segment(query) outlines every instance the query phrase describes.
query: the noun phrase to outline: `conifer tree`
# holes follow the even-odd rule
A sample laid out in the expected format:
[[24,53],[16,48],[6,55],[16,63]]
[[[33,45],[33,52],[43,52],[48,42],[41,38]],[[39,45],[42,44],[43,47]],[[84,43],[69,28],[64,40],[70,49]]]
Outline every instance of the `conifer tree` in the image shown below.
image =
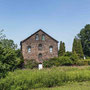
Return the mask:
[[59,56],[63,56],[65,53],[65,43],[61,41],[60,42],[59,52]]
[[76,53],[77,49],[77,38],[75,37],[73,42],[73,46],[72,50],[73,54],[75,50]]
[[78,49],[78,53],[77,51],[79,57],[82,58],[84,58],[83,50],[82,46],[81,41],[82,40],[78,39],[78,47],[77,45]]
[[72,51],[73,53],[76,52],[76,53],[80,59],[84,57],[83,51],[81,43],[81,40],[75,37],[74,39]]
[[63,52],[65,55],[65,43],[63,41]]

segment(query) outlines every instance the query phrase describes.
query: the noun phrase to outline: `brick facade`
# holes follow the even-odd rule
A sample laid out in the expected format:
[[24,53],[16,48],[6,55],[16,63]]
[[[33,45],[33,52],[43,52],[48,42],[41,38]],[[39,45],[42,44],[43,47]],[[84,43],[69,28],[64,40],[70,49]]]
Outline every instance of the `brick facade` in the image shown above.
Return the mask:
[[[58,57],[58,41],[54,39],[43,31],[41,30],[39,30],[32,35],[26,39],[22,41],[21,40],[21,44],[22,54],[25,61],[27,60],[34,59],[38,62],[40,63],[41,62],[42,64],[43,60],[48,60],[49,58]],[[39,39],[40,40],[36,40],[36,35],[38,35]],[[42,40],[42,35],[43,35],[45,40]]]

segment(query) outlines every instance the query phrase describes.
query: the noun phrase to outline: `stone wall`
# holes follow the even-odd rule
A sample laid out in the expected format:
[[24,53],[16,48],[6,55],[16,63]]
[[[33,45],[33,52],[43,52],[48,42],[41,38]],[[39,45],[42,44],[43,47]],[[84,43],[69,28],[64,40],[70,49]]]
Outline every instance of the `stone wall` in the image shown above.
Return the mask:
[[[44,60],[46,60],[50,58],[57,57],[58,57],[58,42],[57,42],[46,34],[44,32],[40,31],[37,33],[33,35],[29,38],[23,42],[21,43],[22,47],[22,52],[25,62],[27,60],[34,59],[38,62],[40,63],[41,62]],[[42,50],[38,50],[38,45],[41,44],[42,44]],[[39,40],[35,40],[35,38],[36,34],[40,35],[39,36]],[[42,39],[42,34],[46,35],[45,36],[45,41],[42,41],[41,37]],[[52,47],[53,45],[53,52],[51,53],[49,49],[51,45]],[[40,60],[38,56],[41,52],[42,56],[42,61]],[[31,52],[28,52],[28,51],[27,47],[30,46],[31,48]]]

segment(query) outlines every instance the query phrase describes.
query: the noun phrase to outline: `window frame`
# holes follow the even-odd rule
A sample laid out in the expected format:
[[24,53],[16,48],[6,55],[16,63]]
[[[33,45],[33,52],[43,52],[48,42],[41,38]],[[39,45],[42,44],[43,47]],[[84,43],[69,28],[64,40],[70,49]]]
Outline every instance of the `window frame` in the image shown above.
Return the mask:
[[45,41],[45,34],[42,34],[42,41]]
[[38,50],[42,50],[42,44],[39,44],[38,46]]
[[36,34],[35,39],[37,42],[39,40],[39,36],[40,35]]
[[49,52],[52,53],[53,51],[53,46],[50,46],[49,48]]
[[31,46],[27,46],[27,52],[30,53],[31,53]]
[[[42,53],[39,53],[38,56],[39,59],[42,59]],[[40,57],[40,55],[41,55],[41,56]]]

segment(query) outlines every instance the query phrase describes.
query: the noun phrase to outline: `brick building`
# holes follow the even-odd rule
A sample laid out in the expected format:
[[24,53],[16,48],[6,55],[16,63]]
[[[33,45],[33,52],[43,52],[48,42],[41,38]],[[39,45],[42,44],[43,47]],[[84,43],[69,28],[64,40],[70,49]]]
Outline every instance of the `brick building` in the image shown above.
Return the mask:
[[20,45],[21,45],[22,54],[25,61],[28,60],[35,59],[37,62],[42,63],[44,59],[45,60],[48,60],[49,58],[58,57],[58,41],[53,38],[42,30],[41,29],[39,30],[27,38],[25,40],[21,41]]

